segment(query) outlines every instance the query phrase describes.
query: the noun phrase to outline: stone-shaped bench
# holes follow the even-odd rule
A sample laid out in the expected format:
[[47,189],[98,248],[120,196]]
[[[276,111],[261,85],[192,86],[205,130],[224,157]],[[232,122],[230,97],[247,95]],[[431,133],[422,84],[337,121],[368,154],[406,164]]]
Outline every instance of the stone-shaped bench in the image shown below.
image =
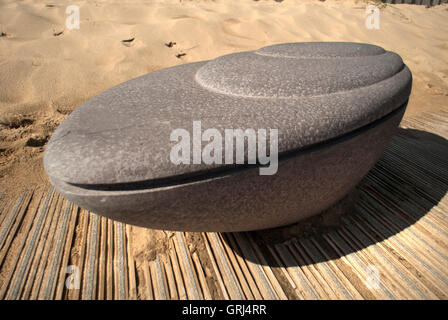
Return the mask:
[[[286,225],[318,213],[332,205],[350,191],[370,169],[381,155],[394,133],[404,113],[411,90],[412,75],[398,55],[373,45],[353,43],[316,43],[276,44],[256,51],[231,54],[209,61],[186,64],[154,72],[123,83],[96,96],[78,108],[57,128],[47,146],[44,157],[44,165],[52,183],[62,195],[80,206],[98,214],[127,223],[150,228],[191,231],[240,231],[261,229]],[[243,146],[244,164],[225,161],[226,129],[241,129],[243,133],[266,133],[267,152],[261,155],[250,150],[249,143]],[[213,151],[214,162],[203,155],[212,139],[210,133],[221,134],[222,152]],[[179,149],[181,138],[179,132],[189,134],[191,139],[183,142],[187,149]],[[275,128],[277,131],[278,169],[274,166],[275,155]],[[183,157],[173,161],[173,153]],[[238,147],[235,139],[233,145],[231,151]],[[219,144],[219,139],[213,135],[213,141]],[[272,163],[265,163],[270,156]]]

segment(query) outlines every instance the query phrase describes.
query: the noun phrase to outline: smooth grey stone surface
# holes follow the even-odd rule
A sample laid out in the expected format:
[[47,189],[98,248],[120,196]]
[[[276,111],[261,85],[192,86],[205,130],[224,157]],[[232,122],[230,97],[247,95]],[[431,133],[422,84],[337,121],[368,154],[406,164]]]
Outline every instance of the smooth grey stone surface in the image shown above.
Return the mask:
[[[412,75],[398,55],[372,45],[352,43],[293,43],[266,47],[256,51],[232,54],[210,61],[187,64],[154,72],[126,82],[99,94],[74,111],[56,130],[47,146],[44,158],[44,166],[52,182],[62,194],[82,207],[124,222],[154,228],[199,231],[240,231],[274,227],[294,222],[323,210],[338,200],[365,175],[384,150],[403,114],[411,89]],[[238,166],[230,168],[214,164],[176,165],[170,162],[170,150],[175,143],[170,141],[170,133],[177,128],[183,128],[192,133],[192,123],[198,120],[202,121],[202,130],[215,127],[224,135],[224,129],[236,128],[247,129],[279,128],[279,171],[273,176],[260,176],[258,168],[239,170]]]

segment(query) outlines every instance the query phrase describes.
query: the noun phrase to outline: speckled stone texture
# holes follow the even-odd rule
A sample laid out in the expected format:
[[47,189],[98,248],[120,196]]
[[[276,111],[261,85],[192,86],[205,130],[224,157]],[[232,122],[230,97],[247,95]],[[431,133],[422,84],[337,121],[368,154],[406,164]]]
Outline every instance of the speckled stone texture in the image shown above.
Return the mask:
[[[409,70],[398,55],[373,45],[353,43],[316,43],[284,44],[266,47],[256,51],[232,54],[210,61],[187,64],[154,72],[121,84],[96,96],[74,111],[55,131],[45,151],[44,165],[52,183],[66,198],[91,211],[123,222],[151,228],[192,231],[241,231],[268,228],[289,224],[322,211],[341,198],[366,174],[380,156],[399,124],[410,94],[412,78]],[[202,121],[202,130],[215,127],[224,135],[224,129],[278,129],[279,168],[277,174],[270,176],[259,175],[259,168],[252,166],[205,164],[175,165],[170,160],[170,152],[175,142],[170,142],[170,133],[177,128],[184,128],[192,134],[192,123]]]

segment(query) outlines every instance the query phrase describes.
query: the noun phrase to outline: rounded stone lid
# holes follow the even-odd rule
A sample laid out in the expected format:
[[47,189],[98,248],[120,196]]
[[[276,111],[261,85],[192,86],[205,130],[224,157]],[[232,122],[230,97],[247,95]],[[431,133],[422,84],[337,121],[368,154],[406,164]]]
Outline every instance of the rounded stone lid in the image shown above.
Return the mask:
[[201,67],[196,74],[196,81],[208,89],[221,93],[244,97],[285,98],[295,98],[318,95],[329,94],[351,89],[368,86],[391,77],[403,69],[404,65],[400,57],[377,46],[352,43],[310,43],[306,44],[285,44],[266,47],[256,51],[233,54],[220,57]]
[[111,185],[148,181],[199,174],[226,165],[208,164],[175,164],[170,161],[170,149],[177,143],[170,140],[171,132],[178,128],[186,129],[193,136],[193,121],[201,121],[202,131],[213,128],[219,130],[224,138],[225,129],[278,129],[278,155],[308,147],[351,132],[381,118],[406,103],[410,93],[412,78],[409,70],[398,55],[374,45],[342,42],[328,43],[311,42],[307,43],[293,43],[270,46],[255,51],[231,54],[209,61],[186,64],[153,72],[111,88],[91,99],[75,110],[57,129],[48,143],[44,157],[44,166],[51,178],[74,184],[89,185]]

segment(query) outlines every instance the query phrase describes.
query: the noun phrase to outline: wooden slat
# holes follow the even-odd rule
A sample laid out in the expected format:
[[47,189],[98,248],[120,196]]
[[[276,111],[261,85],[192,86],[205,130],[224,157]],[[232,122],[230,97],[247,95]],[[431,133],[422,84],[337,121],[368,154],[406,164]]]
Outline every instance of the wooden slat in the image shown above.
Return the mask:
[[82,292],[82,300],[88,300],[95,299],[96,294],[97,274],[98,261],[97,257],[98,253],[98,240],[100,219],[99,216],[91,214],[91,217],[88,232],[87,253],[84,273],[84,284]]
[[185,285],[180,268],[176,253],[174,250],[171,250],[170,255],[170,260],[175,278],[177,289],[178,294],[180,300],[184,300],[188,299],[186,292]]
[[100,245],[100,249],[98,265],[98,289],[97,287],[98,295],[98,300],[104,300],[106,296],[106,274],[107,266],[106,268],[107,245],[107,231],[108,221],[105,217],[101,217]]
[[308,239],[304,239],[294,243],[296,248],[302,256],[306,257],[307,262],[312,264],[317,274],[320,274],[324,280],[328,285],[334,294],[333,299],[351,299],[353,296],[346,287],[346,284],[343,283],[333,271],[328,264],[324,263],[319,263],[320,256],[317,249],[312,245],[312,241]]
[[[242,259],[240,257],[240,264],[236,256],[237,256],[233,251],[231,247],[227,244],[226,240],[223,240],[224,235],[218,235],[218,236],[227,256],[236,275],[242,290],[244,294],[246,299],[250,300],[254,300],[254,296],[251,291],[247,278],[251,281],[250,271],[248,271],[245,263],[241,263]],[[254,281],[252,281],[255,288],[258,292],[258,289]]]
[[57,233],[55,240],[53,253],[50,259],[49,264],[49,268],[47,272],[47,279],[43,285],[42,292],[38,298],[46,300],[52,299],[56,288],[56,282],[58,278],[58,273],[63,255],[64,244],[67,237],[67,232],[69,229],[69,224],[73,207],[72,203],[66,202],[64,211],[59,223]]
[[240,233],[235,233],[235,238],[246,260],[248,267],[256,282],[262,296],[266,299],[279,299],[274,289],[268,279],[256,256],[254,251],[251,247],[249,242],[244,234]]
[[275,249],[286,268],[287,271],[295,283],[298,291],[300,295],[303,299],[309,299],[313,300],[318,299],[318,295],[298,264],[295,260],[290,252],[285,245],[279,244],[275,245]]
[[13,206],[13,201],[8,201],[4,198],[2,198],[0,204],[0,228],[4,220],[10,211],[12,206]]
[[127,295],[127,280],[125,254],[125,235],[123,223],[117,222],[114,223],[115,227],[115,251],[114,249],[115,257],[115,265],[114,269],[115,273],[115,284],[114,289],[115,295],[115,299],[120,300],[126,299]]
[[24,291],[22,295],[22,299],[30,299],[34,300],[38,298],[38,294],[45,275],[49,257],[57,227],[58,222],[60,217],[59,213],[63,206],[64,201],[62,197],[58,195],[55,205],[51,210],[51,217],[48,221],[40,238],[38,247],[34,256],[26,284],[24,286]]
[[238,281],[235,273],[232,267],[230,262],[227,258],[225,254],[224,248],[222,246],[216,233],[208,233],[207,236],[211,247],[214,253],[216,260],[218,266],[221,273],[224,284],[229,295],[230,299],[236,299],[240,300],[244,298],[241,287]]
[[[246,295],[247,299],[254,299],[259,300],[263,299],[263,298],[258,288],[256,283],[247,266],[245,259],[238,254],[234,254],[235,257],[238,262],[239,266],[250,289],[250,294],[252,295]],[[232,248],[236,248],[237,246],[236,242],[233,235],[229,234],[225,235],[226,239],[231,245]]]
[[[80,226],[79,224],[80,230],[81,238],[79,246],[79,253],[78,260],[76,266],[81,273],[83,269],[84,271],[85,256],[87,244],[88,229],[90,213],[81,208],[80,212],[81,220]],[[81,281],[79,289],[72,289],[69,291],[68,298],[71,300],[79,300],[81,296],[81,291],[84,285],[83,279],[80,279]]]
[[247,234],[247,236],[252,247],[267,277],[269,282],[277,295],[281,300],[287,300],[287,297],[285,293],[281,287],[278,281],[267,262],[260,248],[249,234]]
[[[24,249],[25,244],[27,243],[31,236],[30,231],[33,225],[33,219],[36,215],[42,203],[42,199],[45,194],[42,194],[38,202],[38,203],[33,211],[31,211],[32,215],[27,225],[24,230],[24,236],[18,244],[17,248],[17,252],[22,253]],[[7,288],[10,284],[12,278],[22,255],[21,254],[17,254],[12,261],[11,266],[4,279],[3,285],[0,291],[0,299],[3,299]],[[42,215],[42,210],[39,211],[39,216]],[[47,194],[46,200],[49,198]]]
[[142,268],[143,268],[143,272],[145,284],[146,292],[145,290],[146,299],[151,300],[155,299],[154,298],[152,282],[151,277],[150,267],[148,261],[144,260]]
[[106,299],[111,301],[114,297],[113,295],[114,293],[114,255],[114,232],[113,228],[114,224],[112,220],[107,220],[107,255],[106,278]]
[[49,191],[41,209],[35,221],[23,253],[20,256],[20,262],[15,270],[10,284],[5,284],[0,290],[0,299],[2,299],[5,295],[8,285],[10,285],[10,290],[9,288],[7,299],[17,299],[25,283],[28,272],[30,267],[31,261],[34,256],[35,250],[38,244],[38,240],[40,236],[41,232],[45,225],[44,223],[53,199],[54,194],[54,190],[52,187]]
[[131,226],[127,225],[126,227],[127,249],[128,268],[129,286],[129,299],[134,300],[138,299],[137,298],[137,286],[136,281],[135,266],[135,262],[133,257],[131,235],[131,231],[130,233]]
[[207,253],[212,264],[213,269],[219,285],[221,290],[221,293],[224,298],[224,299],[229,300],[230,298],[228,291],[226,287],[222,278],[221,272],[217,264],[216,259],[216,258],[211,247],[209,243],[208,238],[206,233],[201,234],[203,237]]
[[192,254],[192,258],[194,262],[199,279],[201,286],[203,294],[205,300],[212,300],[212,297],[209,290],[205,276],[199,258],[196,251]]
[[162,273],[162,271],[159,258],[157,256],[155,261],[149,261],[149,265],[151,274],[153,291],[154,291],[154,298],[157,300],[166,300],[167,298],[167,288],[165,284],[164,277]]
[[67,237],[65,241],[65,247],[64,247],[62,263],[56,290],[55,297],[56,300],[60,300],[63,298],[63,294],[65,286],[65,278],[68,265],[70,257],[70,250],[73,244],[74,233],[77,221],[79,208],[77,206],[73,206],[73,211],[72,209],[70,220],[69,229]]
[[23,216],[30,201],[31,201],[32,193],[24,192],[17,201],[15,206],[7,216],[3,222],[0,229],[0,248],[3,253],[0,258],[0,265],[2,264],[3,258],[8,249],[11,242],[22,220]]
[[198,300],[202,298],[202,295],[199,289],[198,281],[196,277],[192,267],[192,263],[186,248],[182,233],[176,231],[175,242],[174,240],[176,251],[178,256],[179,262],[182,272],[185,284],[186,291],[189,299],[194,300]]
[[175,277],[173,270],[173,269],[170,258],[167,254],[161,258],[163,265],[164,263],[164,268],[167,279],[169,292],[170,296],[168,297],[172,300],[178,300],[179,298]]

